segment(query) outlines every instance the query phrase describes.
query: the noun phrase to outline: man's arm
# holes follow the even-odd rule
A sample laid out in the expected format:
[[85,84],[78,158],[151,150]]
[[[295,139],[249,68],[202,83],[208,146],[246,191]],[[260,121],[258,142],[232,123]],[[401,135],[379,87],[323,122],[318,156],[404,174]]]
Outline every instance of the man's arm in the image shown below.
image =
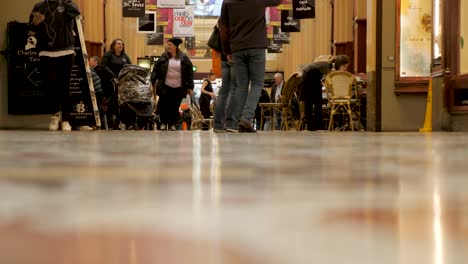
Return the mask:
[[31,12],[29,19],[29,24],[31,24],[35,26],[39,25],[45,18],[45,17],[41,12],[40,14],[39,9],[40,3],[34,6]]
[[219,27],[221,35],[222,46],[223,52],[225,55],[229,55],[233,52],[231,52],[230,41],[230,32],[229,21],[228,8],[225,2],[223,2],[221,12],[221,14],[219,22]]

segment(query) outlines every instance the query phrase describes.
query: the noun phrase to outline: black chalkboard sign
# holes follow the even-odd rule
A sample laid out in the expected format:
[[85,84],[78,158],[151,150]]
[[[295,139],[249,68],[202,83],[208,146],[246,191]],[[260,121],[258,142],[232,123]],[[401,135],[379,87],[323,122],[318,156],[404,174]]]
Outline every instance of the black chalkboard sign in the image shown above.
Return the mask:
[[48,91],[44,85],[43,78],[40,72],[39,64],[40,60],[39,56],[39,52],[36,47],[37,41],[34,32],[28,31],[28,23],[12,22],[7,23],[8,53],[7,57],[8,63],[8,113],[17,115],[36,114],[52,114],[54,111],[54,103]]
[[[45,85],[43,76],[40,71],[40,61],[39,52],[36,47],[37,41],[34,31],[30,31],[28,23],[13,22],[9,22],[7,26],[8,44],[8,113],[22,115],[47,114],[51,114],[55,113],[57,102],[53,98]],[[88,63],[86,49],[82,27],[78,17],[75,24],[75,55],[70,84],[70,94],[71,98],[70,113],[70,124],[73,126],[100,126],[100,121],[97,107],[95,94]]]

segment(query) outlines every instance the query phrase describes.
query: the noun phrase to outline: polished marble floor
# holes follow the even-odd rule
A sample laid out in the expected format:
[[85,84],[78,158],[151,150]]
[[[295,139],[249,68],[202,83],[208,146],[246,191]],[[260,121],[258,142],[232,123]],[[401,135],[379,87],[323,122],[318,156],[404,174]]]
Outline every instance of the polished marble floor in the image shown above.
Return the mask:
[[141,264],[154,263],[229,264],[354,263],[365,264],[468,263],[468,133],[406,133],[266,132],[255,134],[217,134],[205,131],[189,132],[165,132],[113,131],[91,132],[0,131],[0,264]]

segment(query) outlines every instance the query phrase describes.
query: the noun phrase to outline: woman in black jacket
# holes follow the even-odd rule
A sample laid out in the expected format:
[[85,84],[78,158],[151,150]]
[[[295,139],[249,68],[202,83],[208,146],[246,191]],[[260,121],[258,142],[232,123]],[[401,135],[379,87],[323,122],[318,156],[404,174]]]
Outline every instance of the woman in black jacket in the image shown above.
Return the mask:
[[193,65],[189,58],[178,48],[182,41],[180,38],[172,38],[167,41],[166,50],[161,56],[153,69],[151,76],[151,81],[154,89],[156,89],[156,93],[159,97],[157,108],[157,114],[159,115],[161,122],[161,130],[175,130],[179,119],[179,107],[182,99],[186,96],[187,92],[193,95],[194,82],[193,79]]
[[[110,50],[103,55],[101,64],[105,69],[106,72],[112,72],[114,76],[112,79],[117,79],[119,74],[124,65],[128,64],[132,64],[131,60],[125,51],[125,45],[122,39],[114,39],[110,46]],[[118,99],[118,94],[117,89],[112,89],[113,93],[110,94],[108,106],[108,117],[109,127],[114,130],[119,130],[120,118],[119,106]],[[102,78],[101,76],[101,81],[106,82]],[[101,72],[97,70],[98,75]]]

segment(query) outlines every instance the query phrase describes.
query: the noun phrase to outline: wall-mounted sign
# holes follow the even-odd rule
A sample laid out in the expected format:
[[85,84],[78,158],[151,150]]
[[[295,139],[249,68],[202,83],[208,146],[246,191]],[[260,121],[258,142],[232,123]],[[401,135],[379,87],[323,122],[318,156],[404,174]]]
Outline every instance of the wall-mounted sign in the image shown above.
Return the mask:
[[139,17],[138,19],[137,26],[137,32],[142,33],[156,33],[156,12],[154,11],[147,11],[143,17]]

